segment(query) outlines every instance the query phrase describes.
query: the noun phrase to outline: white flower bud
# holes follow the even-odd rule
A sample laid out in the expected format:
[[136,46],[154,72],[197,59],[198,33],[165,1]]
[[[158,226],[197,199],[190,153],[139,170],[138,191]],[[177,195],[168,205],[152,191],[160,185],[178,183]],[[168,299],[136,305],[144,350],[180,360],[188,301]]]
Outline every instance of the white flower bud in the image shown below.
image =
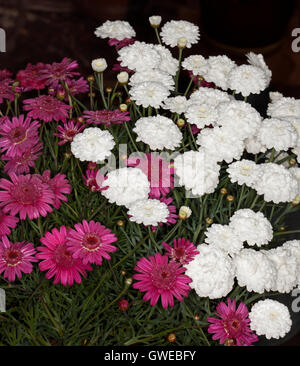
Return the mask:
[[162,17],[160,16],[151,16],[150,18],[149,16],[149,21],[151,26],[154,28],[158,28],[160,26],[162,19]]
[[117,76],[117,79],[120,84],[127,84],[128,82],[129,76],[127,72],[126,71],[122,71],[124,72],[120,72]]
[[103,72],[107,67],[107,63],[105,59],[103,58],[97,58],[99,59],[94,59],[91,64],[94,71],[97,72]]
[[186,47],[187,43],[187,39],[183,37],[181,38],[179,38],[177,42],[178,49],[179,48],[183,48],[182,49]]
[[181,206],[179,212],[179,218],[182,220],[184,220],[190,217],[192,213],[192,211],[189,207],[185,206]]

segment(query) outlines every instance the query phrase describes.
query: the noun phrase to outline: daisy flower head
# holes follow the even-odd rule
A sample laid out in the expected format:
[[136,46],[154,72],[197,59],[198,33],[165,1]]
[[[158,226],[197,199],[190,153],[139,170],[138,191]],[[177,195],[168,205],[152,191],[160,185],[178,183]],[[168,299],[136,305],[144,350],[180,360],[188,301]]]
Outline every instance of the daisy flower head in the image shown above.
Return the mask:
[[158,68],[163,71],[173,76],[175,76],[178,70],[179,65],[179,61],[175,58],[172,55],[172,54],[169,49],[164,46],[159,44],[154,44],[153,47],[158,53],[159,54],[161,59]]
[[293,257],[296,258],[297,266],[297,286],[300,286],[300,240],[291,240],[285,242],[282,247],[290,252]]
[[138,119],[133,130],[138,136],[136,141],[141,141],[150,146],[150,150],[162,150],[164,149],[173,150],[181,144],[182,138],[182,134],[179,129],[173,121],[169,118],[159,115],[155,116],[145,117]]
[[250,246],[255,245],[259,247],[268,244],[273,238],[273,229],[271,224],[262,212],[255,212],[250,209],[242,209],[235,211],[234,215],[230,218],[230,222],[229,226],[233,229],[237,236],[244,242],[246,241]]
[[198,253],[190,263],[186,264],[186,275],[192,279],[191,288],[195,290],[198,296],[203,297],[208,297],[211,299],[217,299],[225,296],[232,290],[234,283],[234,271],[231,258],[222,250],[216,247],[213,247],[206,244],[202,244],[197,247]]
[[250,328],[255,331],[257,335],[264,335],[268,339],[274,338],[278,339],[283,337],[291,330],[292,322],[288,308],[283,304],[277,301],[269,299],[259,301],[253,305],[249,314],[250,324]]
[[24,103],[23,110],[28,111],[28,117],[39,119],[45,122],[49,122],[53,120],[58,122],[60,121],[65,122],[68,116],[68,112],[72,107],[57,99],[49,95],[42,95],[35,98],[26,99],[22,102]]
[[173,77],[168,73],[159,69],[150,69],[146,71],[138,71],[131,76],[130,79],[129,84],[130,86],[134,86],[140,83],[147,82],[145,81],[153,82],[157,82],[162,84],[169,90],[174,90],[175,83]]
[[185,96],[180,96],[179,94],[179,96],[167,98],[164,102],[163,108],[172,111],[170,112],[181,114],[186,112],[188,105],[188,104],[187,100]]
[[197,75],[201,76],[207,73],[208,65],[207,66],[207,61],[203,56],[199,55],[192,55],[187,57],[183,60],[182,65],[183,69],[190,71],[194,74],[192,75]]
[[185,186],[186,190],[191,190],[192,194],[201,196],[207,193],[213,193],[219,182],[219,175],[220,167],[214,160],[213,162],[202,148],[201,150],[197,151],[188,151],[181,154],[176,157],[174,161],[175,172],[178,178],[178,182],[180,186]]
[[206,104],[204,103],[211,105],[215,107],[221,103],[225,102],[229,102],[232,100],[230,95],[223,91],[217,89],[205,87],[202,88],[202,87],[192,93],[188,101],[189,104]]
[[[161,202],[165,204],[166,205],[169,212],[169,214],[167,218],[167,222],[166,223],[167,225],[176,224],[178,216],[176,213],[177,210],[175,205],[171,203],[173,203],[173,198],[171,197],[165,198],[167,197],[162,197],[158,200]],[[158,222],[158,225],[161,226],[165,223],[163,222]],[[155,226],[152,226],[152,230],[156,230],[157,226],[153,225]],[[150,194],[148,198],[152,198]]]
[[3,122],[0,127],[0,143],[1,151],[4,152],[6,151],[6,155],[13,158],[14,157],[21,156],[26,150],[34,145],[38,142],[39,138],[38,133],[40,125],[37,121],[32,121],[30,117],[25,118],[23,114],[18,117],[13,117],[12,120],[6,118]]
[[300,112],[300,100],[290,97],[282,97],[280,98],[275,98],[268,106],[267,113],[270,117],[275,118],[284,119],[287,117],[294,117],[299,118]]
[[41,77],[46,80],[46,85],[49,85],[50,87],[57,88],[61,82],[67,82],[75,76],[79,75],[79,73],[73,70],[79,67],[77,61],[72,61],[66,57],[60,62],[54,62],[51,64],[46,64],[43,70],[41,70]]
[[[80,79],[73,79],[66,81],[69,93],[73,96],[82,93],[86,93],[89,89],[89,85],[87,81],[82,77],[78,78]],[[62,91],[60,92],[65,92],[65,90],[61,84],[57,90],[57,92]],[[68,95],[66,95],[65,100],[68,101]]]
[[208,103],[204,103],[200,104],[196,103],[194,104],[189,104],[186,110],[185,115],[185,116],[187,120],[190,124],[194,124],[200,129],[204,128],[205,126],[214,125],[216,120],[218,116],[216,108],[214,105]]
[[113,21],[108,20],[105,22],[100,26],[95,29],[95,35],[103,39],[107,38],[114,39],[121,41],[126,38],[131,38],[135,37],[136,34],[134,30],[128,22],[126,21],[117,20]]
[[253,161],[245,159],[241,159],[243,160],[233,162],[228,166],[227,171],[231,182],[235,183],[236,182],[240,185],[244,184],[249,187],[253,187],[255,182],[259,179],[260,170],[256,163]]
[[24,220],[28,216],[29,220],[35,219],[41,216],[45,217],[50,212],[53,210],[51,206],[54,202],[55,196],[48,184],[42,183],[40,179],[35,176],[29,175],[31,174],[17,176],[16,174],[12,173],[9,180],[2,178],[0,181],[0,188],[2,189],[0,192],[0,205],[5,213],[9,213],[13,215],[19,214],[21,220]]
[[0,104],[2,104],[5,100],[12,101],[10,102],[14,101],[13,81],[12,79],[11,79],[3,79],[5,80],[0,80]]
[[145,174],[146,174],[150,183],[150,197],[158,199],[162,196],[166,196],[174,186],[173,184],[174,180],[173,173],[174,175],[174,169],[171,165],[169,161],[166,160],[161,156],[155,153],[143,153],[136,156],[131,156],[126,160],[127,166],[134,167],[140,169]]
[[230,226],[226,225],[217,224],[213,224],[208,228],[205,233],[206,237],[205,242],[206,243],[213,247],[216,247],[224,251],[226,254],[233,255],[239,252],[243,247],[243,242],[236,233]]
[[199,27],[190,22],[182,20],[176,21],[177,20],[172,20],[165,23],[161,30],[160,35],[164,43],[169,46],[173,47],[177,47],[178,41],[179,39],[184,38],[186,39],[186,47],[189,48],[194,44],[198,43],[200,38]]
[[272,72],[268,67],[265,62],[264,58],[262,54],[256,54],[252,52],[251,52],[246,55],[247,57],[248,63],[253,66],[257,67],[263,70],[265,74],[266,80],[267,78],[267,83],[269,84],[271,80]]
[[233,262],[236,276],[238,283],[241,287],[245,286],[249,292],[253,291],[261,294],[265,291],[270,291],[274,285],[276,281],[276,269],[274,265],[262,251],[258,251],[251,249],[243,249],[234,257]]
[[111,258],[108,253],[114,252],[118,249],[110,243],[117,241],[117,237],[107,228],[98,222],[82,220],[84,222],[75,224],[74,229],[70,229],[67,234],[66,243],[68,248],[72,254],[73,258],[82,260],[83,264],[94,263],[101,266],[103,258],[110,260]]
[[138,261],[136,267],[133,269],[137,272],[133,277],[137,282],[133,284],[133,288],[137,289],[141,292],[146,292],[143,298],[146,301],[150,300],[150,306],[156,305],[160,297],[162,305],[165,309],[169,306],[174,307],[174,296],[179,302],[183,301],[183,297],[187,297],[190,288],[189,284],[192,280],[184,274],[185,268],[179,263],[172,261],[169,262],[167,254],[163,256],[157,252],[155,255],[148,258],[143,257]]
[[137,105],[140,105],[146,108],[150,106],[156,108],[162,107],[164,101],[169,97],[170,91],[165,85],[160,82],[150,81],[146,81],[133,85],[129,92],[131,100],[134,100]]
[[95,127],[88,127],[83,132],[76,134],[71,143],[71,150],[74,156],[82,161],[90,161],[95,162],[102,161],[111,155],[111,150],[115,147],[115,142],[112,136],[109,131],[104,131],[99,128]]
[[268,118],[263,120],[262,124],[258,132],[258,138],[264,146],[265,146],[269,149],[276,148],[274,149],[278,151],[282,150],[286,151],[290,148],[295,147],[299,139],[298,134],[296,130],[290,122],[278,119],[272,118]]
[[250,65],[242,65],[233,68],[230,72],[228,76],[228,85],[229,89],[234,90],[238,93],[241,93],[245,98],[251,94],[258,94],[267,88],[269,84],[269,80],[264,71],[259,67],[254,66]]
[[21,278],[23,273],[31,273],[33,269],[32,263],[38,261],[35,257],[36,249],[35,251],[33,243],[18,242],[14,243],[10,242],[6,236],[2,236],[0,240],[0,273],[4,273],[3,276],[9,280],[7,281],[15,281],[16,277]]
[[221,302],[217,305],[215,313],[217,317],[211,317],[206,319],[210,324],[208,328],[208,332],[213,334],[212,339],[215,340],[219,339],[220,344],[226,344],[226,341],[233,341],[233,346],[249,346],[253,345],[253,343],[258,341],[258,337],[253,332],[250,328],[250,324],[249,313],[246,305],[242,301],[237,308],[236,303],[234,299],[232,301],[229,297],[227,300],[227,305],[225,302]]
[[54,277],[53,283],[56,284],[60,283],[65,286],[69,285],[70,287],[74,282],[78,283],[82,282],[81,276],[86,277],[86,270],[92,270],[91,266],[88,264],[83,264],[82,259],[75,259],[69,249],[66,243],[67,234],[67,230],[65,226],[61,226],[59,230],[55,228],[50,232],[48,232],[40,239],[43,245],[36,248],[40,252],[36,254],[36,258],[40,260],[39,267],[41,271],[48,271],[45,278],[50,279]]
[[191,242],[184,238],[173,239],[173,247],[168,244],[164,242],[162,244],[165,249],[167,254],[171,261],[174,261],[179,263],[183,265],[185,265],[192,261],[194,259],[195,255],[199,254],[194,244],[194,243]]
[[85,126],[77,121],[76,124],[73,120],[69,120],[69,121],[64,122],[63,126],[59,125],[57,128],[58,132],[53,135],[56,136],[61,140],[58,143],[58,145],[63,145],[69,142],[71,143],[76,135],[84,130]]
[[170,214],[167,204],[159,200],[155,199],[145,199],[143,200],[139,200],[134,202],[130,205],[128,210],[129,220],[138,224],[143,224],[146,226],[152,226],[156,227],[160,223],[168,223],[168,218]]
[[40,74],[45,68],[45,64],[44,64],[40,62],[35,65],[30,64],[30,63],[26,66],[25,70],[21,70],[17,73],[16,77],[19,82],[21,87],[26,89],[26,91],[43,89],[45,87],[46,83],[46,77]]
[[228,75],[236,65],[234,61],[224,55],[220,56],[210,56],[206,61],[207,65],[207,69],[203,76],[207,82],[212,82],[218,87],[224,90],[228,90]]
[[0,237],[5,236],[3,235],[8,235],[11,233],[11,229],[12,229],[16,228],[17,224],[19,221],[19,219],[17,217],[9,215],[10,214],[5,214],[1,208],[0,209]]
[[136,71],[147,71],[151,69],[158,68],[160,64],[161,60],[160,54],[154,46],[154,45],[143,42],[137,41],[133,44],[123,48],[118,51],[119,55],[117,60],[121,62],[120,63],[122,67],[127,67],[131,70]]
[[94,192],[97,191],[99,192],[107,188],[108,187],[101,187],[105,179],[104,175],[100,173],[99,169],[95,169],[91,170],[92,169],[87,169],[85,175],[83,175],[84,184],[88,187],[90,191]]
[[244,140],[245,146],[246,151],[251,154],[257,154],[261,152],[263,153],[266,152],[267,148],[263,145],[256,135],[250,138],[247,138]]
[[94,124],[97,125],[102,124],[108,127],[115,124],[122,124],[125,122],[130,121],[130,119],[129,112],[123,112],[118,109],[114,109],[116,110],[106,110],[88,111],[84,111],[83,118],[87,119],[86,120],[86,123],[90,124]]
[[131,206],[135,201],[148,199],[147,198],[150,191],[150,184],[146,175],[139,169],[128,167],[130,168],[123,168],[117,169],[108,173],[105,180],[101,185],[100,181],[98,184],[102,189],[104,185],[107,189],[101,191],[102,195],[107,198],[110,203],[115,203],[120,206],[123,205],[127,207]]

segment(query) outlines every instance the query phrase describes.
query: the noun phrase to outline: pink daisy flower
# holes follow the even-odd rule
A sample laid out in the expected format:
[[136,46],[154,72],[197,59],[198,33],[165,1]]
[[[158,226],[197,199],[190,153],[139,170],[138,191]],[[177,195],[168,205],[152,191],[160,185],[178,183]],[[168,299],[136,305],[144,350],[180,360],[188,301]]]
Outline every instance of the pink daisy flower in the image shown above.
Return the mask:
[[49,85],[54,88],[58,87],[60,81],[64,81],[64,82],[68,81],[73,77],[80,74],[78,72],[74,72],[74,71],[78,66],[78,65],[77,61],[73,61],[65,57],[61,62],[57,63],[58,62],[54,62],[51,64],[47,64],[46,63],[45,68],[42,72],[43,78],[44,76],[46,80],[46,84]]
[[187,264],[193,260],[195,255],[199,254],[199,251],[197,251],[195,246],[194,243],[190,242],[184,238],[173,239],[173,247],[172,247],[168,244],[164,242],[162,244],[165,249],[166,249],[167,253],[166,253],[170,259],[171,260],[182,264],[183,265]]
[[47,279],[54,277],[53,283],[56,284],[60,283],[65,286],[68,285],[73,285],[74,281],[77,283],[82,283],[81,275],[86,278],[86,270],[91,270],[90,265],[84,265],[82,261],[73,257],[66,244],[67,230],[65,226],[62,226],[58,231],[55,227],[51,232],[48,232],[40,239],[44,246],[37,247],[37,251],[41,252],[36,254],[36,258],[42,260],[39,264],[40,271],[47,271],[46,276]]
[[36,161],[42,153],[43,143],[39,143],[35,145],[26,149],[20,156],[17,156],[13,158],[9,156],[6,154],[1,157],[2,160],[7,161],[7,162],[4,167],[4,171],[9,175],[12,173],[19,175],[24,173],[28,174],[30,171],[30,167],[34,167]]
[[34,256],[36,252],[32,243],[19,242],[15,243],[11,243],[6,236],[2,236],[0,243],[0,273],[4,273],[4,278],[6,278],[10,281],[15,281],[16,276],[21,279],[23,273],[31,273],[33,269],[32,262],[37,262],[37,260]]
[[11,231],[10,229],[14,229],[16,227],[19,220],[17,217],[5,214],[1,208],[0,209],[0,237],[5,236],[3,235],[8,235],[12,232]]
[[79,123],[76,123],[72,120],[67,121],[69,122],[64,122],[64,126],[59,126],[57,127],[58,133],[54,133],[54,136],[56,136],[60,138],[62,140],[58,142],[58,145],[62,145],[68,142],[72,142],[75,135],[81,132],[85,127],[85,126]]
[[56,174],[52,179],[50,170],[45,170],[42,175],[36,174],[35,175],[36,177],[40,179],[42,183],[49,185],[49,186],[52,191],[54,195],[54,200],[53,205],[57,210],[61,205],[61,201],[67,202],[67,198],[64,194],[70,194],[71,190],[71,186],[66,178],[66,175],[60,173]]
[[127,159],[127,165],[129,166],[138,168],[143,171],[144,174],[146,174],[150,183],[150,197],[152,198],[159,199],[161,195],[166,196],[174,186],[173,184],[174,182],[174,167],[170,166],[170,162],[168,162],[158,155],[154,153],[147,153],[139,157],[135,157]]
[[29,111],[28,116],[30,117],[39,119],[45,122],[49,122],[53,120],[57,121],[61,121],[65,122],[68,116],[68,112],[72,107],[51,96],[47,95],[42,95],[35,98],[27,99],[22,102],[24,103],[23,110]]
[[92,221],[88,222],[85,220],[82,221],[84,222],[75,224],[75,229],[71,229],[68,233],[67,238],[67,244],[68,248],[71,252],[74,258],[80,258],[84,264],[93,263],[101,266],[103,258],[110,260],[111,258],[108,253],[117,251],[117,248],[110,244],[118,240],[114,233],[109,229],[97,222]]
[[249,326],[250,320],[248,317],[249,312],[245,304],[241,302],[236,310],[236,301],[234,300],[231,301],[229,297],[227,300],[227,306],[224,302],[220,302],[215,309],[217,310],[216,315],[221,319],[215,318],[207,318],[207,321],[212,324],[209,325],[208,330],[209,333],[214,333],[212,338],[215,340],[219,339],[221,345],[226,342],[230,342],[230,344],[237,346],[251,346],[253,342],[258,342],[258,337],[252,331]]
[[191,287],[187,284],[193,281],[190,278],[184,274],[185,268],[178,263],[173,261],[169,262],[168,260],[168,256],[157,253],[153,256],[150,256],[148,259],[144,257],[139,260],[134,270],[140,273],[134,275],[133,278],[139,282],[133,283],[133,288],[137,289],[142,292],[146,292],[143,298],[146,301],[150,300],[150,305],[153,306],[157,303],[160,297],[163,308],[167,308],[169,306],[174,307],[174,296],[180,301],[183,301],[183,296],[186,298]]
[[109,126],[113,124],[121,124],[125,122],[126,121],[130,121],[130,119],[129,112],[123,112],[117,109],[113,110],[108,110],[88,111],[84,111],[83,117],[85,118],[87,123],[90,124],[104,124],[105,126]]
[[0,146],[2,152],[6,151],[6,155],[12,157],[20,156],[29,148],[36,144],[37,144],[39,137],[38,132],[40,125],[38,121],[31,121],[31,118],[27,117],[25,120],[23,114],[18,117],[13,117],[11,122],[9,119],[5,119],[0,128],[0,135],[2,136],[0,139]]
[[94,169],[92,170],[88,169],[86,170],[86,174],[85,176],[83,175],[84,184],[88,187],[90,191],[95,192],[95,191],[99,192],[107,189],[108,188],[107,186],[103,187],[101,187],[102,184],[105,179],[107,179],[108,178],[99,173],[99,169]]
[[[164,198],[160,198],[160,201],[165,203],[168,207],[169,213],[169,215],[167,219],[167,223],[165,224],[169,225],[172,224],[176,224],[178,216],[176,213],[176,207],[177,206],[173,205],[172,206],[173,198],[169,197],[170,198],[166,198],[162,197]],[[164,223],[159,223],[160,226],[164,225],[162,224]]]
[[134,38],[124,38],[123,40],[119,40],[112,38],[111,40],[110,38],[108,42],[109,46],[115,46],[116,51],[117,50],[120,50],[122,48],[130,45],[136,42]]
[[9,79],[2,79],[4,80],[0,80],[0,103],[1,105],[4,101],[6,99],[10,101],[14,101],[14,93],[12,89],[13,80]]
[[43,89],[45,86],[45,77],[41,76],[41,72],[45,69],[45,64],[44,64],[40,62],[39,64],[33,65],[29,63],[26,67],[25,70],[21,70],[18,72],[16,77],[19,82],[21,87],[25,88],[25,91],[36,90]]
[[55,198],[53,192],[48,184],[42,183],[40,179],[29,174],[27,175],[17,175],[13,173],[10,176],[11,181],[4,178],[0,179],[0,188],[4,190],[0,190],[0,207],[3,207],[3,211],[12,215],[18,214],[23,221],[27,216],[31,219],[35,219],[41,216],[45,217],[50,212],[52,212],[52,207],[49,205],[53,204]]

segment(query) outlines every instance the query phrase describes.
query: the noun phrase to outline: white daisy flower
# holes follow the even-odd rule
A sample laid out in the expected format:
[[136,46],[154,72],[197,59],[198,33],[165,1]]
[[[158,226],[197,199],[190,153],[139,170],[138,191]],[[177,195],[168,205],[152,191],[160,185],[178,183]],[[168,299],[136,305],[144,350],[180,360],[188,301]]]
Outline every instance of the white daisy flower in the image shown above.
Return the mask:
[[131,76],[130,79],[129,84],[130,86],[134,86],[137,84],[145,82],[157,82],[163,84],[166,88],[170,90],[174,90],[175,82],[174,83],[174,78],[169,74],[159,69],[150,69],[146,71],[138,71]]
[[193,75],[199,75],[201,76],[206,73],[208,68],[207,63],[207,61],[203,56],[199,55],[192,55],[188,57],[187,57],[183,60],[182,65],[183,69],[190,71],[192,71]]
[[291,97],[281,97],[283,98],[276,99],[270,103],[269,103],[267,111],[267,113],[270,117],[275,118],[281,118],[285,119],[285,117],[295,117],[299,118],[300,114],[300,99],[296,99]]
[[135,126],[133,130],[138,136],[137,141],[141,141],[150,146],[151,150],[159,150],[166,149],[173,150],[181,144],[182,138],[182,134],[179,129],[174,122],[170,119],[160,115],[149,117],[144,117],[137,120]]
[[161,60],[158,66],[159,69],[173,76],[175,76],[178,70],[179,66],[179,61],[175,58],[172,55],[169,49],[164,46],[157,44],[159,45],[153,45],[153,47],[159,54],[161,58]]
[[228,76],[228,87],[233,90],[237,93],[241,93],[245,98],[251,94],[260,94],[260,92],[264,90],[268,87],[269,83],[264,71],[262,69],[255,66],[247,65],[242,65],[236,67],[232,69]]
[[201,103],[203,104],[189,104],[185,113],[185,116],[187,120],[190,124],[194,124],[200,129],[201,129],[211,124],[214,124],[218,116],[217,110],[216,109],[214,105],[205,103]]
[[195,290],[198,296],[203,297],[208,297],[211,299],[217,299],[225,296],[232,290],[234,283],[234,271],[232,261],[228,255],[218,248],[204,244],[197,246],[198,253],[192,261],[185,266],[186,270],[185,274],[191,278],[192,280],[190,287]]
[[227,171],[229,175],[230,181],[234,183],[236,182],[240,185],[246,184],[249,187],[253,187],[254,182],[258,179],[259,179],[259,175],[260,171],[256,163],[253,161],[245,159],[241,159],[243,160],[237,161],[232,163],[228,166]]
[[289,240],[291,241],[286,241],[282,246],[282,248],[287,249],[296,260],[297,264],[297,282],[296,286],[300,286],[300,240]]
[[250,209],[241,209],[236,211],[230,219],[230,223],[229,225],[240,239],[244,242],[246,241],[250,246],[256,245],[260,247],[260,246],[268,244],[273,238],[273,229],[271,224],[267,218],[260,212],[255,212]]
[[255,154],[262,153],[266,152],[267,149],[261,142],[257,137],[256,134],[254,137],[248,138],[244,140],[245,146],[245,148],[248,153]]
[[216,86],[221,88],[224,90],[228,90],[228,76],[232,69],[236,66],[235,62],[229,59],[226,55],[218,56],[210,56],[207,60],[207,66],[208,66],[207,70],[203,75],[206,81],[213,82]]
[[267,81],[268,85],[270,83],[272,75],[272,72],[268,67],[265,62],[264,58],[262,54],[256,54],[252,52],[251,52],[246,55],[248,60],[248,63],[253,66],[260,68],[264,71]]
[[134,100],[137,105],[141,105],[146,108],[150,106],[156,108],[162,107],[163,100],[164,102],[170,94],[170,90],[160,82],[145,81],[134,85],[129,92],[131,99]]
[[170,97],[164,101],[164,103],[163,108],[172,111],[170,112],[181,114],[186,112],[188,105],[187,100],[185,96],[178,96],[174,97]]
[[276,269],[272,261],[265,255],[261,251],[257,251],[252,249],[243,249],[234,257],[233,261],[235,269],[236,276],[238,283],[241,287],[245,286],[249,292],[264,293],[264,291],[270,291],[274,285],[276,281]]
[[173,47],[177,47],[178,40],[181,38],[185,38],[187,42],[186,47],[189,48],[194,44],[197,43],[200,38],[199,27],[187,21],[179,20],[180,21],[172,20],[165,23],[161,30],[160,35],[164,43],[169,46]]
[[227,225],[214,224],[207,229],[205,233],[206,237],[205,242],[211,246],[216,247],[220,249],[226,253],[230,255],[238,253],[243,247],[243,242],[237,235],[231,227]]
[[123,205],[128,208],[131,204],[138,200],[142,200],[147,199],[150,191],[150,184],[147,177],[140,169],[130,168],[125,167],[118,169],[112,171],[107,174],[107,179],[101,185],[109,187],[105,190],[101,191],[101,194],[107,198],[110,203],[115,203],[120,206]]
[[169,211],[166,204],[156,199],[146,199],[137,201],[130,205],[128,212],[129,217],[130,216],[129,220],[138,224],[143,224],[146,226],[156,226],[160,223],[166,223],[169,215]]
[[135,37],[136,34],[134,30],[128,22],[119,20],[113,21],[108,20],[95,30],[95,35],[103,39],[105,38],[116,39],[120,41],[126,38],[131,38]]
[[233,99],[230,95],[225,92],[221,91],[217,89],[209,88],[200,88],[191,94],[188,102],[190,105],[195,104],[209,104],[216,107],[219,104],[224,102],[228,102]]
[[287,307],[283,304],[277,301],[269,299],[259,301],[253,305],[249,314],[250,323],[250,327],[258,336],[264,335],[268,339],[275,338],[277,339],[282,338],[291,330],[292,323],[289,311]]
[[86,128],[83,132],[77,134],[71,143],[71,150],[74,156],[82,161],[88,161],[97,162],[101,161],[105,159],[111,155],[111,150],[115,147],[115,142],[112,135],[108,131],[104,131],[97,127]]

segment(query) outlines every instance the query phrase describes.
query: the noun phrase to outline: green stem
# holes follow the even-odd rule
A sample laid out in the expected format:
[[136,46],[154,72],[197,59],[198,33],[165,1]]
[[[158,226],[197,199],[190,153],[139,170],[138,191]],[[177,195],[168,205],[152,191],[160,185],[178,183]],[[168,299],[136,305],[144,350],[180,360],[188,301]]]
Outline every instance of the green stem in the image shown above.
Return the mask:
[[156,27],[154,28],[157,39],[160,45],[162,45],[162,44],[158,31],[158,30]]
[[179,48],[178,68],[175,79],[175,92],[178,92],[178,85],[180,72],[181,66],[182,55],[183,49],[181,48]]

